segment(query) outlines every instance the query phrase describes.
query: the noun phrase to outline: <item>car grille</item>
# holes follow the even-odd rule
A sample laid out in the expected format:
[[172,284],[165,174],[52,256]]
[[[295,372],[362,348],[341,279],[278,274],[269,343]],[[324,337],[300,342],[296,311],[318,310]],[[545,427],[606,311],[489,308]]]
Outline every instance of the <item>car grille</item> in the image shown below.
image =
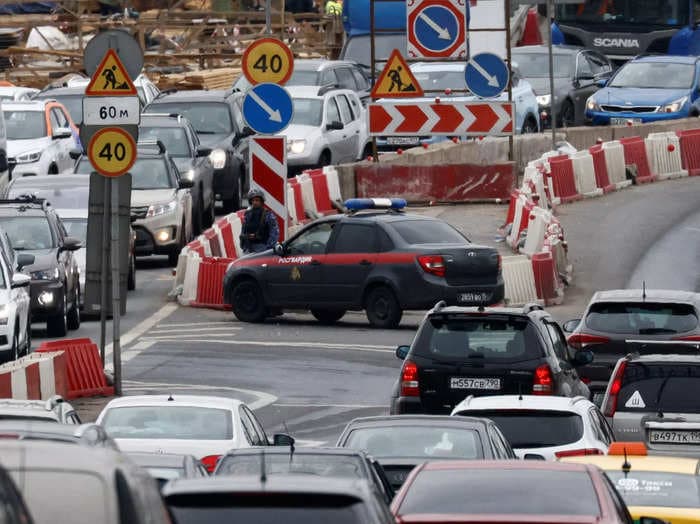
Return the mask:
[[132,220],[134,220],[146,218],[148,210],[148,206],[141,206],[137,207],[132,207],[131,209],[131,213],[130,215]]
[[601,105],[601,110],[608,112],[623,112],[646,113],[650,113],[658,111],[658,106],[625,106],[605,105]]

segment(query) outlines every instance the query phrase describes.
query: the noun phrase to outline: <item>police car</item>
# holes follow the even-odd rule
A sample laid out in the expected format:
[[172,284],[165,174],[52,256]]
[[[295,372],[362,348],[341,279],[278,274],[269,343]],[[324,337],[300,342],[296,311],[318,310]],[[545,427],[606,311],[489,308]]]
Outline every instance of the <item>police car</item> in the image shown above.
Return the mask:
[[390,328],[399,325],[403,310],[426,310],[440,300],[459,305],[486,305],[500,302],[504,295],[504,284],[501,271],[501,258],[495,249],[475,245],[450,225],[435,218],[406,214],[403,209],[407,203],[401,199],[354,199],[346,202],[347,213],[321,218],[307,226],[290,239],[271,250],[237,259],[228,268],[223,283],[224,299],[239,320],[247,322],[261,322],[267,317],[285,309],[309,309],[320,322],[329,324],[341,319],[347,310],[365,310],[370,324],[375,327]]

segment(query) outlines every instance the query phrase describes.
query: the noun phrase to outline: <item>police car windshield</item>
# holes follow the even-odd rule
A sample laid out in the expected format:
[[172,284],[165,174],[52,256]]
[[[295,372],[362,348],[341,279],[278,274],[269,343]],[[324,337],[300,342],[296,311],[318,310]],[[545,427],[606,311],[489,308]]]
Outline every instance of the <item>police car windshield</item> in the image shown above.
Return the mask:
[[621,471],[605,471],[628,506],[668,507],[679,508],[700,508],[700,481],[698,476],[663,472],[652,472],[636,470],[633,458],[631,473],[625,474]]
[[690,89],[694,83],[695,68],[694,64],[685,64],[665,62],[637,62],[627,64],[621,68],[611,81],[608,87],[621,88],[647,88],[670,89]]
[[153,104],[148,108],[147,112],[152,112],[174,114],[179,114],[188,119],[197,133],[206,134],[230,134],[232,131],[232,125],[230,112],[228,104],[221,102],[197,102],[190,101],[179,103],[161,103]]
[[468,239],[447,223],[437,220],[401,220],[399,221],[392,221],[390,225],[402,238],[408,244],[414,245],[427,244],[468,244]]
[[322,100],[318,99],[307,99],[299,98],[293,100],[294,106],[294,111],[292,121],[292,123],[296,125],[311,126],[317,127],[321,124],[322,114]]
[[139,139],[145,141],[156,140],[160,140],[163,144],[171,157],[190,157],[191,153],[185,130],[184,128],[171,126],[167,127],[145,127],[143,126],[139,128]]
[[47,136],[46,119],[43,111],[33,111],[5,110],[3,112],[7,133],[7,139],[12,140],[22,140],[42,138]]
[[55,247],[54,239],[49,225],[48,220],[45,216],[27,216],[21,214],[13,216],[0,216],[0,226],[7,234],[13,249],[18,250],[40,250],[51,249]]

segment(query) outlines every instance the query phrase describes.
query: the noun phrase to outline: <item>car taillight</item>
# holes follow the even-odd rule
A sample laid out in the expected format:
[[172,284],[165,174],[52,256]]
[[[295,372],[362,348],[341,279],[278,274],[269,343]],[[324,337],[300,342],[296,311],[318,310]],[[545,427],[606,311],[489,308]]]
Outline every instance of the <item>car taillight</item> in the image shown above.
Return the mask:
[[533,389],[532,391],[533,395],[551,395],[553,392],[553,381],[551,369],[547,364],[544,364],[536,368],[534,376]]
[[626,367],[626,361],[623,360],[618,367],[610,384],[606,401],[603,407],[603,414],[607,417],[613,417],[616,411],[619,393],[622,387],[622,381]]
[[416,397],[420,395],[419,388],[418,374],[419,370],[417,365],[411,361],[406,361],[403,366],[402,370],[401,387],[401,396]]
[[592,448],[584,448],[586,449],[563,450],[564,451],[555,452],[555,457],[560,458],[578,456],[603,455],[604,455],[604,452],[598,449]]
[[200,461],[205,467],[209,473],[213,473],[221,456],[222,455],[210,455],[202,458]]
[[679,341],[700,342],[700,335],[690,335],[688,336],[674,337],[673,340]]
[[589,346],[599,344],[609,343],[610,339],[607,337],[587,334],[585,333],[574,333],[568,337],[567,341],[570,346],[575,349],[580,350],[584,349]]
[[423,255],[418,257],[418,261],[423,270],[431,274],[440,277],[445,277],[446,268],[445,261],[443,257],[439,255]]

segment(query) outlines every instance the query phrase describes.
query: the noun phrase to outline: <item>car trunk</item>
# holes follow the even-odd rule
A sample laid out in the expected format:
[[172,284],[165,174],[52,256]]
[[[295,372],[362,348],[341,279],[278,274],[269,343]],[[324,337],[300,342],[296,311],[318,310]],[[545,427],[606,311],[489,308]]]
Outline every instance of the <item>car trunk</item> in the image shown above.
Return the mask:
[[441,253],[447,260],[445,277],[448,285],[459,286],[491,284],[497,282],[500,266],[500,256],[494,249],[475,246],[453,245],[439,247]]

